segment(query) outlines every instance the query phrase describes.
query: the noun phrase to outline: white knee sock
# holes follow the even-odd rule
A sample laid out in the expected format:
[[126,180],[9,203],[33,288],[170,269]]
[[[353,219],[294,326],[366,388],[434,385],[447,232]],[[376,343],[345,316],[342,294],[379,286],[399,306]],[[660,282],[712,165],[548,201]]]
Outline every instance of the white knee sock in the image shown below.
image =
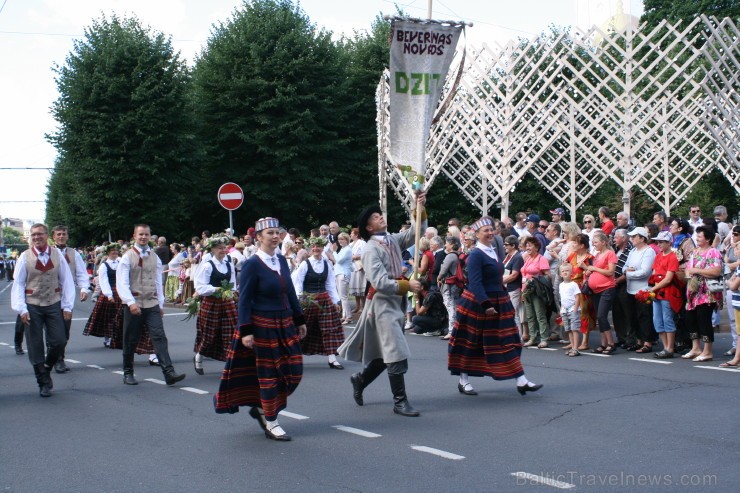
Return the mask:
[[268,430],[276,436],[281,436],[286,434],[284,430],[281,427],[276,418],[274,421],[267,421],[266,424]]
[[461,384],[463,387],[469,383],[469,378],[467,373],[462,373],[461,371],[459,379],[460,386]]
[[529,384],[530,383],[526,377],[527,376],[523,375],[519,377],[518,376],[516,382],[517,386],[524,386]]
[[198,363],[202,363],[202,355],[200,353],[196,353],[195,356],[195,361]]
[[328,356],[328,359],[329,363],[335,363],[337,360],[336,355],[332,354]]

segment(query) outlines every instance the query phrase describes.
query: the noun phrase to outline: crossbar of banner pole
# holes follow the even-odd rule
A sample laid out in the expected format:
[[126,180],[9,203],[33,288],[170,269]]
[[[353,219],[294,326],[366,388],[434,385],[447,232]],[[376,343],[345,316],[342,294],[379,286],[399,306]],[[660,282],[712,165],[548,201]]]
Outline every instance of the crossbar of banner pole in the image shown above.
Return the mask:
[[443,24],[453,26],[457,26],[459,25],[469,27],[473,26],[472,22],[445,20],[423,19],[419,18],[396,16],[386,15],[382,16],[384,20],[410,21],[425,24]]

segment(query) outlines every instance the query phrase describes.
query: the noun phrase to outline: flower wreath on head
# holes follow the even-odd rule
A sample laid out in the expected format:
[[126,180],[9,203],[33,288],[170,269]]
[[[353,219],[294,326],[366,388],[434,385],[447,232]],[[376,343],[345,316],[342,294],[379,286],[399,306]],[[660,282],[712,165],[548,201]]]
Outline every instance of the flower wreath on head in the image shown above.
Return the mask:
[[104,254],[108,255],[112,250],[117,250],[120,255],[121,249],[122,247],[117,243],[112,243],[110,244],[105,246],[104,249]]
[[306,245],[310,248],[311,248],[315,245],[317,245],[323,247],[328,243],[328,239],[318,236],[320,237],[311,237],[306,241]]
[[228,246],[230,243],[231,237],[227,235],[223,234],[217,234],[219,235],[214,235],[209,238],[206,247],[207,251],[211,251],[214,247],[222,245]]

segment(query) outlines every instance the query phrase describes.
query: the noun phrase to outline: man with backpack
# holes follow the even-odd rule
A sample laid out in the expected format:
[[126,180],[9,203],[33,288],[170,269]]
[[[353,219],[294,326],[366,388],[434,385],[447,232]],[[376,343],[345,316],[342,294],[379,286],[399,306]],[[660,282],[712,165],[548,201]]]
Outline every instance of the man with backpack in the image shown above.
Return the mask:
[[447,237],[445,240],[445,249],[446,255],[441,265],[437,279],[443,298],[444,304],[447,309],[448,315],[448,327],[446,333],[451,333],[455,320],[455,316],[457,303],[461,295],[465,284],[464,269],[460,261],[459,251],[461,246],[460,240],[455,237]]

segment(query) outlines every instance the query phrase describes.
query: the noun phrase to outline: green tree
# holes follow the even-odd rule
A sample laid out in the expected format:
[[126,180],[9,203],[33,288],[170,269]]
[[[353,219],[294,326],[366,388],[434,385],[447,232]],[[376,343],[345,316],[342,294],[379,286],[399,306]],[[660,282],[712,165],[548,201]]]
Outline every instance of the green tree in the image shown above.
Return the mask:
[[117,237],[128,237],[134,223],[146,222],[159,234],[179,235],[190,231],[188,220],[190,212],[186,196],[191,185],[187,170],[192,140],[186,103],[189,76],[187,68],[164,35],[143,27],[136,18],[102,17],[85,29],[83,40],[76,41],[63,66],[54,67],[59,97],[50,108],[59,125],[58,130],[46,136],[59,152],[48,188],[47,203],[47,222],[68,224],[72,238],[78,243],[106,239],[110,231]]
[[316,218],[317,213],[332,213],[341,208],[348,190],[335,186],[335,176],[353,172],[345,160],[348,137],[341,132],[342,117],[340,111],[342,72],[340,52],[330,33],[316,28],[301,9],[287,0],[254,0],[237,9],[229,20],[214,27],[212,35],[194,67],[193,108],[196,116],[199,141],[202,145],[203,197],[196,220],[204,226],[213,225],[213,215],[221,213],[212,196],[222,182],[233,181],[245,187],[246,205],[235,213],[237,230],[242,230],[257,217],[271,215],[278,217],[286,224],[305,227],[330,218]]
[[24,244],[22,233],[13,228],[7,226],[2,228],[2,234],[5,246]]
[[670,23],[674,23],[680,20],[689,21],[695,17],[703,14],[721,19],[725,17],[730,17],[736,20],[740,17],[740,3],[736,0],[694,0],[690,1],[680,0],[644,0],[644,12],[641,18],[641,23],[646,23],[648,29],[652,29],[665,19]]

